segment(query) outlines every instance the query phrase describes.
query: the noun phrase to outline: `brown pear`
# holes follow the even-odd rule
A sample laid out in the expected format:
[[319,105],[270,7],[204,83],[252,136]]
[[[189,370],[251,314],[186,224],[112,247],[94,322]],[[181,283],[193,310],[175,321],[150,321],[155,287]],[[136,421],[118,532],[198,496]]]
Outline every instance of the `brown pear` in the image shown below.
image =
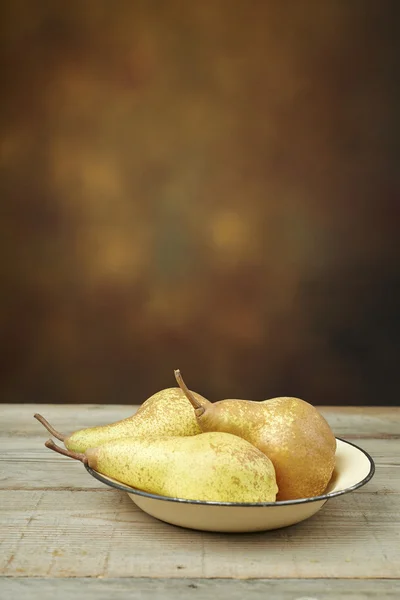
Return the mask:
[[227,399],[205,405],[200,404],[186,386],[179,371],[175,370],[175,378],[194,408],[198,424],[203,432],[211,431],[232,433],[248,441],[269,457],[275,468],[278,491],[277,501],[314,497],[323,494],[332,476],[335,464],[336,439],[327,422],[314,406],[301,399],[292,397],[280,397],[260,402],[235,399]]
[[[202,432],[198,424],[190,402],[179,388],[168,388],[158,392],[146,400],[140,407],[135,414],[122,420],[109,424],[81,429],[68,436],[62,434],[57,431],[39,414],[34,415],[52,435],[64,443],[67,449],[76,452],[81,453],[92,447],[97,447],[112,440],[131,437],[151,439],[169,436],[191,436]],[[201,405],[205,406],[209,404],[207,400],[195,392],[191,392],[196,401]]]

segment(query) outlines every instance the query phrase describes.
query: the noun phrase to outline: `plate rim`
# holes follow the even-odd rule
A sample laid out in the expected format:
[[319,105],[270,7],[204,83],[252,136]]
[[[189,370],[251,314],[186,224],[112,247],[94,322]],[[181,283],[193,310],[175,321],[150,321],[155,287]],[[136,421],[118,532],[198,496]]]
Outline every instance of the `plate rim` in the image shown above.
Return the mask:
[[185,499],[159,495],[137,489],[127,485],[108,478],[95,470],[85,463],[84,465],[89,474],[101,482],[116,489],[132,494],[155,500],[184,504],[210,506],[237,507],[257,508],[266,507],[273,507],[290,506],[304,504],[312,502],[325,501],[351,492],[362,487],[371,480],[375,473],[375,462],[367,451],[355,444],[347,440],[335,436],[336,439],[355,448],[366,456],[370,464],[370,468],[368,474],[360,481],[350,487],[313,497],[279,501],[258,503],[242,502],[225,502]]

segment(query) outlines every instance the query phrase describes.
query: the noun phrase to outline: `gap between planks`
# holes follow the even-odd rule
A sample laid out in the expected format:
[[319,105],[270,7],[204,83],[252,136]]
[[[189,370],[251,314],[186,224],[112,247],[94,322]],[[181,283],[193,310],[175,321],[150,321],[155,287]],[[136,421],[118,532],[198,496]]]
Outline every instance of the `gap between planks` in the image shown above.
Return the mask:
[[210,596],[220,600],[265,600],[265,598],[278,598],[282,600],[323,600],[367,600],[371,598],[396,599],[400,596],[400,582],[395,579],[366,580],[354,579],[301,579],[277,580],[273,579],[243,580],[222,579],[218,578],[207,580],[195,578],[181,579],[167,579],[139,578],[134,581],[130,578],[95,579],[89,578],[61,578],[56,580],[39,578],[4,578],[0,583],[0,591],[4,598],[19,598],[19,600],[53,600],[59,596],[66,600],[74,600],[78,597],[84,597],[88,600],[117,600],[128,597],[132,600],[185,600],[192,597],[198,600],[209,600]]

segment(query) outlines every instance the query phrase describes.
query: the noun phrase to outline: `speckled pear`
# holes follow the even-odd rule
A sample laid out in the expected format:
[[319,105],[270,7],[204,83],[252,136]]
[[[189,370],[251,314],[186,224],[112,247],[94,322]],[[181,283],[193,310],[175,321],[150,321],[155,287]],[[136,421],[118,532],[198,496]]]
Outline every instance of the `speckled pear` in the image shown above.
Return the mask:
[[[111,440],[128,437],[144,437],[148,439],[157,437],[176,436],[192,436],[201,432],[191,405],[183,392],[178,388],[169,388],[160,391],[149,398],[143,403],[135,414],[125,419],[110,424],[82,429],[75,432],[68,436],[63,435],[54,429],[41,415],[35,414],[35,418],[39,420],[53,436],[63,442],[67,449],[76,452],[85,452],[86,448],[96,447]],[[210,404],[207,400],[198,394],[192,392],[196,400],[201,406]]]
[[80,455],[58,447],[50,439],[45,445],[51,449],[86,463],[96,471],[132,487],[154,494],[182,499],[221,502],[275,502],[277,488],[274,467],[268,457],[248,442],[243,439],[228,433],[212,432],[188,437],[177,437],[159,438],[154,440],[131,438],[120,439],[109,442],[97,448],[90,448]]
[[327,422],[314,406],[300,399],[291,397],[280,397],[260,402],[244,400],[229,399],[202,406],[186,387],[179,370],[175,370],[175,378],[194,408],[198,423],[202,431],[215,431],[232,433],[248,441],[268,456],[274,464],[279,492],[276,500],[288,500],[313,497],[324,493],[333,473],[335,463],[336,439]]

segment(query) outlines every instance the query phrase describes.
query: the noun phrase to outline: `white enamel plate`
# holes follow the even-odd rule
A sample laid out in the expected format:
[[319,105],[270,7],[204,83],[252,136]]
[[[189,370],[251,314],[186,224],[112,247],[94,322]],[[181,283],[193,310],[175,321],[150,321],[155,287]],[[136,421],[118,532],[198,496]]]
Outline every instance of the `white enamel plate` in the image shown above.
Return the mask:
[[128,493],[132,501],[145,512],[158,519],[177,526],[198,530],[220,532],[251,532],[277,529],[298,523],[312,516],[320,510],[328,500],[353,491],[363,486],[373,477],[375,470],[374,462],[367,452],[347,441],[337,438],[336,463],[334,472],[325,494],[315,497],[294,500],[260,503],[232,503],[189,500],[156,495],[133,488],[103,475],[85,465],[88,472],[95,478],[112,487]]

